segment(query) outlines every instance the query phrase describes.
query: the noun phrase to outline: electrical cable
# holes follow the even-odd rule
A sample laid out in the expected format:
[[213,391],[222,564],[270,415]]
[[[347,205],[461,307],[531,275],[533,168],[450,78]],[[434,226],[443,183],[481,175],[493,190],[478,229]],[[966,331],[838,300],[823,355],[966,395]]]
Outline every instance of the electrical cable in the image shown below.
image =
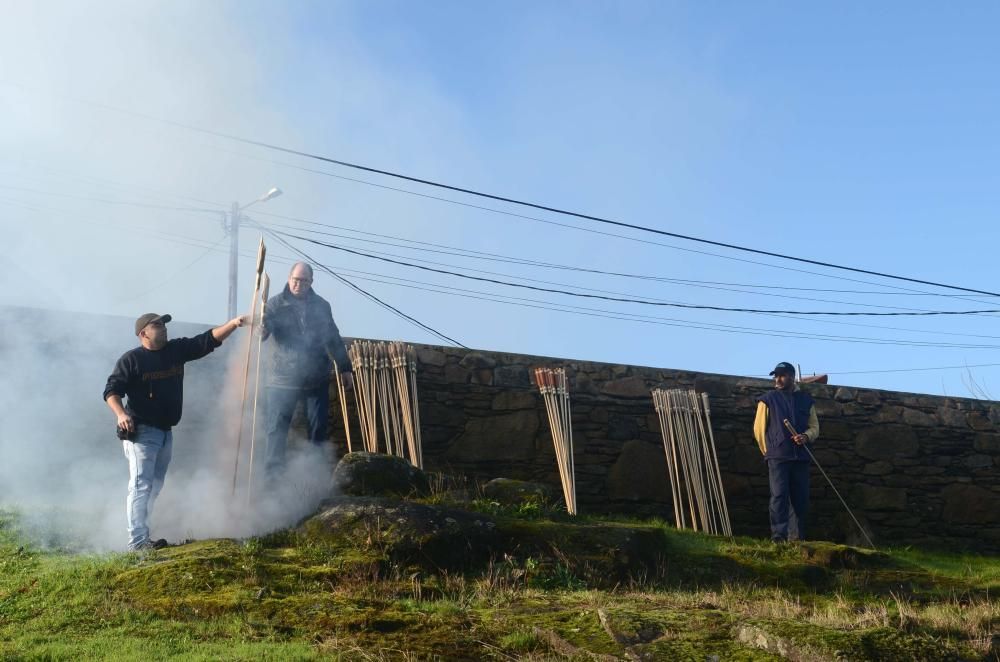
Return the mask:
[[[499,195],[351,162],[305,151],[209,129],[88,100],[73,98],[75,102],[134,117],[261,148],[418,184],[550,213],[643,232],[755,254],[833,269],[989,296],[1000,296],[997,292],[949,284],[816,260],[673,232],[651,227],[607,218]],[[22,88],[29,87],[18,83],[6,82]]]
[[672,302],[655,301],[647,299],[625,298],[560,290],[504,281],[424,266],[390,258],[382,257],[305,237],[273,230],[267,231],[328,248],[399,265],[463,278],[502,285],[579,297],[599,299],[644,305],[663,306],[691,309],[724,311],[729,312],[763,313],[827,316],[943,316],[976,315],[988,313],[1000,313],[1000,309],[957,311],[878,312],[840,311],[805,311],[741,308]]
[[319,267],[357,292],[398,316],[444,340],[454,345],[468,350],[469,347],[425,324],[387,303],[321,264],[299,249],[293,246],[282,237],[262,226],[257,227],[271,236],[291,250],[300,255],[309,263]]

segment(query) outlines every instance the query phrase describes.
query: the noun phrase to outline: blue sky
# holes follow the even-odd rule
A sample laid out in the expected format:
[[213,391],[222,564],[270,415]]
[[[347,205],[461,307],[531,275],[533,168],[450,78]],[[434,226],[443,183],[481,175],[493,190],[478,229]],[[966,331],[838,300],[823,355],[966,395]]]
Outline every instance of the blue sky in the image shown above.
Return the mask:
[[[598,235],[420,198],[300,170],[301,166],[425,193],[426,189],[195,134],[70,101],[84,99],[467,187],[672,231],[814,259],[987,290],[998,290],[993,245],[1000,179],[998,49],[994,35],[1000,9],[986,2],[947,7],[915,3],[717,3],[449,2],[251,3],[104,3],[87,12],[65,2],[58,11],[19,7],[0,33],[0,96],[10,119],[0,131],[0,169],[11,184],[49,194],[0,190],[0,221],[14,240],[0,267],[11,287],[0,302],[42,305],[129,315],[162,308],[191,321],[221,322],[226,296],[224,234],[211,215],[117,208],[52,193],[158,203],[199,200],[222,207],[278,184],[286,195],[251,210],[260,221],[319,228],[263,215],[271,213],[408,239],[588,268],[700,281],[701,288],[491,262],[315,235],[318,239],[471,269],[676,302],[781,310],[953,310],[1000,307],[995,297],[949,298],[945,290],[844,273],[531,212],[544,219],[633,238]],[[397,278],[612,311],[659,316],[694,326],[727,325],[726,331],[648,324],[512,306],[361,280],[357,283],[435,328],[473,347],[735,374],[765,374],[776,361],[789,360],[840,383],[963,396],[972,395],[965,370],[855,374],[859,371],[1000,363],[998,316],[795,319],[742,313],[691,311],[578,299],[454,279],[301,244],[313,257],[359,278]],[[436,341],[323,276],[315,287],[331,301],[346,335]],[[44,282],[30,282],[34,255],[53,254]],[[971,369],[977,383],[999,389],[997,367]],[[879,344],[870,341],[983,344],[981,348]],[[522,213],[509,206],[429,191],[447,198]],[[242,300],[248,301],[250,258],[245,258]],[[824,334],[835,339],[775,337],[791,333]],[[244,231],[244,250],[251,253],[257,236]],[[274,262],[271,274],[282,280],[288,265]]]

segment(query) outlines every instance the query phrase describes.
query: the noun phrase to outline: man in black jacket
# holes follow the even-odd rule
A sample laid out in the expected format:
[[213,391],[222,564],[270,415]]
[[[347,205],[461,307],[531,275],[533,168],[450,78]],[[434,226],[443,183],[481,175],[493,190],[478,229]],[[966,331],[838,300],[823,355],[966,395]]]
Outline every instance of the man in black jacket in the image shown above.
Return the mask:
[[313,270],[309,264],[299,262],[293,266],[284,290],[268,301],[264,320],[263,339],[272,341],[270,369],[267,379],[267,402],[268,406],[266,475],[274,480],[284,468],[287,436],[293,413],[300,399],[304,404],[309,440],[332,458],[332,448],[328,439],[329,399],[330,378],[332,370],[339,370],[346,390],[353,387],[352,369],[344,342],[333,319],[330,304],[312,290]]
[[244,319],[239,317],[194,337],[168,340],[166,326],[172,316],[147,313],[135,320],[135,332],[142,345],[120,356],[107,382],[102,396],[116,417],[118,430],[129,465],[130,477],[126,507],[130,551],[166,546],[165,540],[152,541],[149,536],[148,519],[163,484],[172,453],[172,428],[180,421],[182,412],[184,364],[203,357],[212,352],[237,328],[244,324]]

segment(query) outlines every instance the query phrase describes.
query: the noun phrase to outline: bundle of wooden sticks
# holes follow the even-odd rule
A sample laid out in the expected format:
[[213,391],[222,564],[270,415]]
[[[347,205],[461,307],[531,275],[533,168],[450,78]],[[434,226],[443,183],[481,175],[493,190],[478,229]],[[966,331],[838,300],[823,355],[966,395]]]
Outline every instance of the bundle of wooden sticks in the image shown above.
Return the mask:
[[720,473],[711,423],[711,415],[707,393],[698,394],[692,390],[657,390],[652,391],[653,400],[660,422],[672,492],[676,528],[690,528],[710,533],[731,536],[730,520]]
[[[362,340],[353,342],[348,351],[354,374],[357,409],[365,451],[379,453],[379,429],[381,429],[386,453],[406,458],[415,466],[422,468],[422,453],[416,376],[417,364],[416,350],[411,346],[400,342],[383,342]],[[338,377],[337,383],[346,427],[347,418],[343,387]],[[348,443],[350,451],[350,437],[348,431]]]
[[577,514],[575,482],[575,470],[573,452],[573,436],[571,424],[571,411],[565,369],[535,368],[535,381],[544,399],[553,440],[567,511],[572,515]]

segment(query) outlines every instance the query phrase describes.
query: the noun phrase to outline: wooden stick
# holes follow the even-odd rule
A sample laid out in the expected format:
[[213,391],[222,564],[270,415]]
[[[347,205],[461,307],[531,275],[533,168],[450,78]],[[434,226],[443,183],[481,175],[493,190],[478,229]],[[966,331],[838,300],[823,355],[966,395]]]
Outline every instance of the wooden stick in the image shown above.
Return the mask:
[[257,260],[257,268],[251,306],[250,317],[251,324],[246,357],[241,400],[241,410],[238,427],[236,455],[232,483],[232,494],[235,495],[239,462],[243,424],[245,416],[250,357],[251,353],[255,311],[258,292],[260,288],[266,250],[265,244],[261,235],[258,249]]
[[342,416],[342,420],[345,432],[347,447],[349,453],[353,452],[348,416],[347,411],[346,395],[342,380],[340,376],[340,368],[335,359],[332,358],[336,385]]
[[675,474],[674,461],[671,454],[668,426],[665,396],[663,390],[657,389],[652,392],[654,407],[657,413],[661,429],[661,434],[667,463],[668,475],[671,487],[672,501],[675,517],[675,528],[683,528],[681,524],[680,497],[677,488],[677,478]]
[[263,275],[261,290],[261,306],[258,330],[257,364],[256,369],[252,415],[251,440],[248,467],[247,492],[247,505],[250,506],[253,484],[253,474],[255,447],[255,440],[260,380],[260,371],[262,359],[263,326],[269,290],[269,277],[265,271]]
[[407,357],[409,362],[410,393],[412,400],[412,404],[414,435],[418,468],[423,468],[422,457],[422,437],[421,433],[419,405],[416,376],[417,374],[417,357],[416,350],[410,345],[407,350]]
[[732,537],[731,523],[725,496],[725,492],[718,460],[714,434],[711,423],[711,412],[709,402],[709,397],[707,393],[702,393],[701,395],[708,433],[710,446],[715,468],[720,498],[721,512],[723,523],[723,530],[726,536]]

